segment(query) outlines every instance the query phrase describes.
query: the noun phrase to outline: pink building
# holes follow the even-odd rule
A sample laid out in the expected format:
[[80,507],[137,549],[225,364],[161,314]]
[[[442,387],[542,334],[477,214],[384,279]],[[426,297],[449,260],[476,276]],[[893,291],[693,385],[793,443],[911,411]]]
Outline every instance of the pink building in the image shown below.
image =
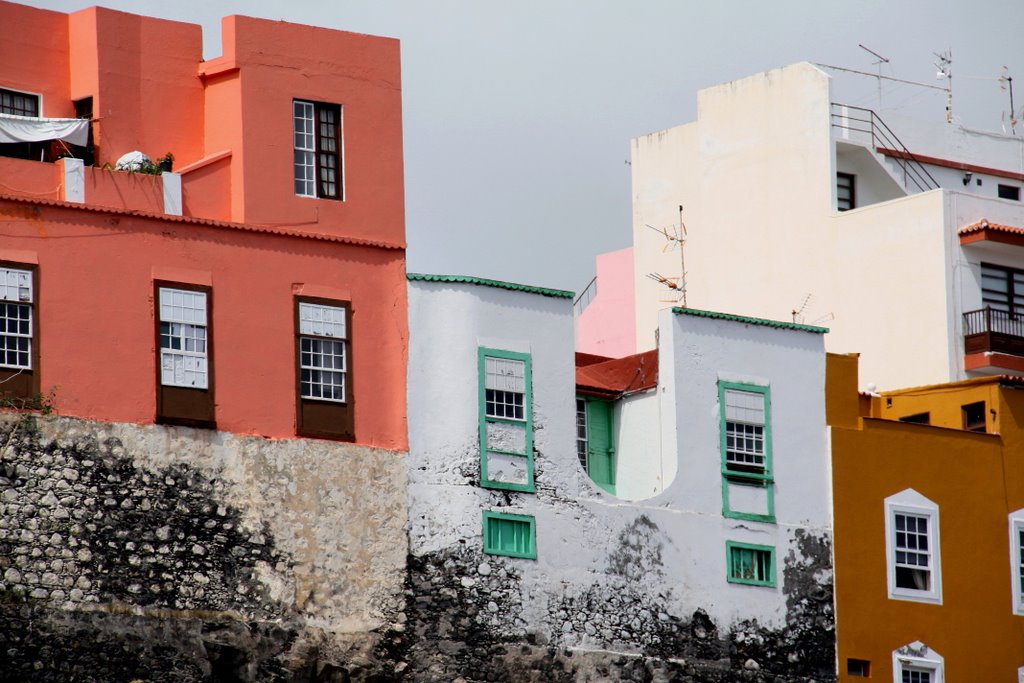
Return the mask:
[[596,256],[596,278],[577,300],[576,309],[576,347],[579,352],[614,358],[620,358],[634,353],[636,340],[635,327],[635,303],[633,295],[633,249],[631,247]]

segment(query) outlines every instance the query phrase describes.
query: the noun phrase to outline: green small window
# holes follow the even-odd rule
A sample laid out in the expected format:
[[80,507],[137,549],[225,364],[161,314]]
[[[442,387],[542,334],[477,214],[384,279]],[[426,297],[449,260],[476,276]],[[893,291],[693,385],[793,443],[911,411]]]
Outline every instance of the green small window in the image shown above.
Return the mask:
[[727,541],[727,578],[729,582],[753,585],[775,587],[774,547]]
[[532,559],[536,559],[535,528],[535,519],[531,516],[483,511],[483,538],[484,552],[488,554],[499,555]]

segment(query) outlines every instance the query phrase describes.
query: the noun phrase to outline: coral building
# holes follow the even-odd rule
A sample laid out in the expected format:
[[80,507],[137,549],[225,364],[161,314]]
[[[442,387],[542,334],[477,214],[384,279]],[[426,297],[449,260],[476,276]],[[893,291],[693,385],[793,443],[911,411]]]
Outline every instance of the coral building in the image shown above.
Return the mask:
[[[155,670],[187,680],[269,680],[299,670],[307,681],[365,661],[400,607],[406,545],[404,527],[405,376],[407,336],[399,46],[396,40],[236,16],[223,19],[223,56],[203,61],[200,27],[97,8],[65,14],[0,1],[0,221],[0,285],[5,323],[0,338],[0,388],[5,406],[58,412],[59,418],[8,413],[2,420],[0,566],[5,599],[0,607],[5,674],[20,680],[145,679]],[[172,165],[161,173],[154,164],[117,165],[120,158],[135,151]]]

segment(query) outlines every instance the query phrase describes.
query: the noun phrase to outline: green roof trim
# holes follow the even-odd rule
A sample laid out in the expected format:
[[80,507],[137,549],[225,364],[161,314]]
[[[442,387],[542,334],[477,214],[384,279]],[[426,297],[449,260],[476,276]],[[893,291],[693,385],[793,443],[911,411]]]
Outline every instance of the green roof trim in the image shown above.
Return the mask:
[[411,281],[445,282],[452,283],[465,283],[517,291],[551,297],[571,299],[575,298],[574,292],[569,291],[545,288],[475,277],[465,276],[436,275],[413,273],[407,273],[407,279]]
[[709,318],[777,328],[821,334],[829,332],[828,328],[749,317],[690,308],[674,307],[671,309],[675,314]]

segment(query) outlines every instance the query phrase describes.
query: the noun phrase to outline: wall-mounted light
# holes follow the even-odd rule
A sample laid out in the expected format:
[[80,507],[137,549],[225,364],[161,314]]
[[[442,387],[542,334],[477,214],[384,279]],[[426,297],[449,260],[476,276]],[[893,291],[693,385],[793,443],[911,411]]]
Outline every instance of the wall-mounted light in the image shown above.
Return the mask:
[[968,171],[964,173],[963,180],[963,185],[968,185],[973,177],[973,173],[969,171]]

